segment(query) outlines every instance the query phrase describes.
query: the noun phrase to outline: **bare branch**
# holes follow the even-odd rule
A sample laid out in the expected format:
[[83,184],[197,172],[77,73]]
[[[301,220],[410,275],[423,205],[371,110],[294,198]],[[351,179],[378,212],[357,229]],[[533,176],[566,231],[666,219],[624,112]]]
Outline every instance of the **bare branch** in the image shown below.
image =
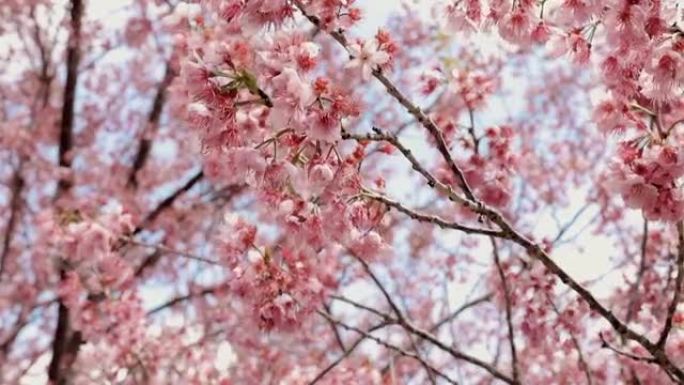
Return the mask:
[[345,131],[342,132],[342,138],[346,140],[367,141],[386,141],[391,144],[400,151],[405,158],[411,163],[413,169],[422,175],[426,179],[428,186],[448,196],[451,201],[458,203],[465,204],[466,200],[457,194],[448,186],[439,181],[429,172],[425,168],[415,157],[410,149],[406,147],[400,142],[396,136],[390,133],[384,132],[379,128],[373,127],[374,134],[370,133],[363,135],[350,134]]
[[[81,28],[84,5],[82,0],[71,0],[70,19],[70,29],[66,62],[66,79],[64,93],[64,100],[61,114],[58,153],[59,166],[67,168],[71,167],[71,154],[73,142],[74,117],[81,43]],[[48,367],[48,379],[51,384],[58,385],[65,385],[70,377],[71,366],[75,360],[82,341],[81,333],[71,331],[69,310],[60,299],[58,307],[58,317],[52,344],[52,354],[51,361]],[[59,178],[55,200],[59,200],[71,187],[71,182],[61,178]],[[62,270],[60,274],[60,280],[64,279],[66,271]]]
[[367,339],[374,341],[380,345],[397,352],[401,355],[415,360],[432,372],[452,384],[459,384],[441,371],[428,363],[416,354],[407,351],[399,347],[377,337],[367,332],[353,326],[344,323],[335,319],[329,314],[322,311],[318,311],[319,314],[325,318],[347,330],[355,332],[363,336]]
[[677,270],[677,275],[673,297],[671,301],[668,309],[666,321],[657,343],[657,347],[662,350],[665,346],[673,325],[673,319],[681,296],[682,288],[684,281],[684,222],[681,221],[677,223],[678,241],[678,255],[676,260]]
[[[334,323],[330,322],[331,330],[332,330],[335,337],[336,342],[340,348],[343,353],[346,353],[347,349],[337,327]],[[326,312],[331,314],[331,310],[329,305],[328,304],[324,304],[323,306]]]
[[640,262],[639,269],[637,273],[637,277],[630,291],[630,299],[627,310],[625,322],[629,323],[635,314],[635,303],[637,299],[637,295],[646,269],[646,256],[648,241],[649,231],[648,224],[648,220],[644,217],[643,228],[643,232],[641,246]]
[[[383,322],[370,328],[362,334],[362,336],[354,341],[349,348],[343,350],[343,354],[341,355],[316,375],[312,381],[310,381],[308,385],[314,385],[327,375],[328,373],[342,362],[353,353],[358,346],[368,337],[365,336],[390,324]],[[338,322],[337,324],[331,317],[324,317],[327,321],[337,329]],[[326,314],[330,314],[330,313],[326,311]]]
[[149,137],[154,135],[158,128],[166,98],[166,92],[172,81],[174,76],[171,64],[167,62],[163,79],[158,86],[148,118],[146,127],[142,130],[140,142],[128,179],[128,185],[132,187],[137,186],[137,173],[144,167],[149,156],[152,145],[152,141]]
[[[505,375],[491,365],[477,358],[468,355],[454,349],[430,334],[430,332],[425,331],[415,326],[404,317],[398,307],[392,299],[387,290],[375,275],[366,261],[353,253],[350,254],[361,263],[367,273],[382,292],[393,311],[397,316],[395,322],[413,334],[429,342],[441,350],[449,354],[455,359],[468,362],[485,370],[495,377],[512,385],[520,385],[518,382]],[[394,318],[386,314],[384,316],[389,319]]]
[[617,354],[631,359],[637,361],[649,363],[657,363],[657,360],[652,357],[639,356],[626,352],[620,350],[610,345],[602,334],[599,334],[600,338],[602,342],[602,347],[609,349]]
[[369,191],[362,195],[366,197],[377,201],[397,210],[415,220],[422,222],[431,223],[443,229],[451,229],[461,231],[470,234],[478,234],[496,237],[502,237],[503,233],[499,231],[495,231],[486,229],[474,228],[462,225],[455,222],[449,222],[436,216],[420,213],[406,207],[400,203],[378,194]]
[[590,203],[587,203],[578,210],[569,221],[564,224],[560,229],[556,236],[551,243],[556,244],[561,241],[563,237],[582,215],[591,205]]
[[197,171],[190,179],[157,205],[157,207],[145,217],[143,221],[137,226],[133,232],[134,236],[138,234],[147,226],[153,222],[159,215],[172,206],[177,199],[185,193],[192,189],[196,185],[203,180],[204,175],[203,171]]
[[182,251],[177,250],[169,247],[162,244],[150,244],[138,241],[129,237],[122,237],[121,240],[126,243],[138,246],[147,248],[151,248],[159,252],[168,254],[177,255],[188,259],[219,266],[223,265],[218,261],[210,259],[190,253]]
[[[61,114],[59,144],[59,165],[68,169],[71,165],[71,156],[69,156],[73,146],[73,136],[75,105],[78,77],[78,70],[80,58],[80,52],[81,28],[83,12],[83,0],[71,0],[70,23],[70,33],[67,51],[66,66],[66,73],[67,73],[63,98],[64,102]],[[61,178],[58,185],[58,197],[70,187],[68,182]]]
[[520,380],[518,365],[517,350],[515,340],[514,330],[512,320],[512,300],[510,290],[501,262],[497,243],[495,238],[489,237],[492,245],[495,263],[501,283],[504,294],[506,317],[506,321],[508,329],[508,336],[511,353],[512,364],[511,362],[513,378],[518,383]]
[[5,271],[7,258],[10,252],[11,244],[17,221],[17,219],[20,213],[21,200],[21,196],[24,184],[24,180],[21,174],[21,164],[14,172],[11,187],[11,198],[9,215],[6,226],[5,235],[3,239],[3,245],[2,254],[0,254],[0,280],[1,282]]
[[199,291],[194,291],[186,295],[181,296],[173,298],[162,304],[152,309],[147,312],[147,316],[150,316],[189,300],[211,294],[213,294],[222,289],[223,288],[222,284],[217,286],[214,286],[205,288]]

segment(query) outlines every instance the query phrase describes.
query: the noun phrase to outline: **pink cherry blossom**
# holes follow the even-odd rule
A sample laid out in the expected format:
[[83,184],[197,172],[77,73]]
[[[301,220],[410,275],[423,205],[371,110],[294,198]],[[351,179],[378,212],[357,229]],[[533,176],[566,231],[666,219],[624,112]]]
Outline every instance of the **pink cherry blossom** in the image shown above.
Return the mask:
[[0,14],[0,384],[75,385],[431,384],[526,385],[567,384],[684,384],[684,36],[681,4],[673,0],[475,0],[389,3],[348,0],[232,0],[152,1],[4,0]]
[[389,54],[380,48],[376,40],[370,39],[362,43],[355,43],[349,46],[349,51],[352,57],[352,58],[345,68],[359,68],[361,71],[361,76],[364,81],[368,81],[373,71],[378,69],[378,67],[387,63],[390,59]]

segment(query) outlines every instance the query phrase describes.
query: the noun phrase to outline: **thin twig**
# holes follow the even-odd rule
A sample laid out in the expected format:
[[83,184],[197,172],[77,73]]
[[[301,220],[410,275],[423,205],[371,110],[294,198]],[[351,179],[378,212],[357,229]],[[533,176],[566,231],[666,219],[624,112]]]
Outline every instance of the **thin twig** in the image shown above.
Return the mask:
[[[385,322],[383,322],[370,328],[359,338],[354,341],[348,348],[344,350],[342,355],[341,355],[327,366],[320,372],[316,375],[312,381],[310,381],[308,385],[314,385],[323,378],[333,369],[337,366],[345,359],[350,356],[361,343],[367,338],[366,335],[384,327],[389,324]],[[331,318],[323,317],[336,328],[338,324],[334,322]]]
[[404,206],[400,203],[378,194],[371,192],[365,192],[363,196],[373,200],[375,200],[395,209],[411,218],[420,222],[424,222],[433,224],[443,229],[451,229],[461,231],[470,234],[476,234],[500,237],[504,234],[499,231],[470,227],[459,224],[455,222],[449,222],[437,216],[420,213]]
[[[518,382],[507,376],[491,365],[479,359],[461,352],[449,346],[435,337],[429,332],[421,329],[415,326],[404,317],[398,307],[394,302],[385,287],[375,275],[366,261],[353,253],[350,253],[364,268],[379,289],[383,294],[392,309],[397,316],[395,322],[410,332],[423,339],[429,342],[441,350],[451,355],[455,359],[464,361],[481,368],[488,372],[496,378],[512,385],[518,385]],[[394,318],[386,314],[385,317],[391,319]]]
[[514,331],[512,319],[512,300],[509,286],[503,268],[501,264],[498,246],[494,237],[489,237],[492,245],[495,263],[501,283],[504,295],[506,317],[506,321],[508,329],[508,334],[512,363],[511,361],[513,380],[520,383],[520,379],[518,365],[517,348],[516,348]]
[[182,251],[177,250],[169,247],[162,244],[151,244],[139,241],[129,237],[121,237],[121,240],[126,243],[142,247],[149,248],[162,252],[166,253],[180,256],[189,259],[210,264],[219,266],[223,265],[218,261],[210,259],[190,253]]
[[[587,381],[587,385],[593,385],[590,368],[588,364],[585,359],[581,346],[576,336],[570,330],[568,332],[575,348],[578,353],[578,362],[585,375]],[[560,317],[561,313],[560,311],[549,294],[545,290],[545,295],[552,308],[557,316]]]
[[641,243],[641,248],[639,270],[638,269],[636,280],[632,286],[630,291],[630,295],[625,322],[629,323],[635,315],[635,305],[638,295],[639,288],[646,269],[647,249],[649,233],[648,220],[644,217],[643,224],[643,233]]
[[[462,171],[456,164],[452,156],[441,131],[433,121],[418,107],[405,96],[382,72],[379,68],[374,68],[372,74],[384,86],[387,92],[405,108],[408,113],[424,126],[436,142],[438,150],[451,171],[458,181],[467,199],[474,203],[478,203]],[[305,7],[300,0],[292,0],[293,3],[306,18],[317,27],[320,27],[321,21],[316,17],[306,12]],[[348,51],[349,44],[346,38],[342,32],[336,30],[332,30],[327,33],[332,37],[343,47]]]
[[567,232],[577,221],[581,216],[591,205],[590,203],[587,203],[578,210],[568,222],[561,227],[556,236],[551,243],[553,244],[557,244]]
[[627,352],[622,351],[610,345],[602,334],[599,334],[600,338],[602,342],[602,347],[606,348],[614,352],[619,355],[629,358],[636,361],[651,363],[657,363],[657,360],[655,358],[651,357],[638,356]]
[[422,365],[426,367],[431,371],[451,384],[457,385],[457,382],[438,369],[429,364],[416,354],[409,352],[399,347],[377,337],[365,331],[335,319],[329,314],[322,311],[317,311],[321,316],[349,331],[355,332],[363,336],[367,339],[374,341],[380,345],[397,352],[401,355],[416,360]]
[[454,192],[451,187],[441,182],[423,167],[423,166],[415,157],[410,149],[403,145],[395,135],[384,131],[377,127],[373,127],[373,133],[361,135],[347,133],[346,131],[342,131],[342,139],[348,140],[365,141],[385,141],[391,144],[400,151],[405,158],[411,163],[412,168],[420,174],[426,179],[428,186],[448,196],[451,201],[465,205],[466,200]]
[[[342,352],[345,353],[347,352],[347,349],[344,343],[337,327],[334,323],[330,322],[330,325],[335,337],[335,339]],[[327,313],[331,313],[331,310],[329,305],[327,304],[322,305]]]

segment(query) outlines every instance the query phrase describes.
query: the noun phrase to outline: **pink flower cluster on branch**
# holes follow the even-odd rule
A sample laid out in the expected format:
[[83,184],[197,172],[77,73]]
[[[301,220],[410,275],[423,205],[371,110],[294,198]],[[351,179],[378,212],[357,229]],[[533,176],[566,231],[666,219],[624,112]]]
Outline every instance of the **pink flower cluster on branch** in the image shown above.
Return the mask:
[[684,133],[684,35],[681,4],[670,0],[469,0],[436,2],[428,17],[425,5],[402,4],[389,17],[385,27],[374,28],[373,3],[359,0],[135,0],[124,5],[121,26],[91,10],[106,4],[77,0],[10,0],[0,5],[0,48],[0,97],[0,383],[24,384],[46,371],[50,385],[131,384],[471,384],[663,384],[684,382],[684,318],[681,306],[684,287]]

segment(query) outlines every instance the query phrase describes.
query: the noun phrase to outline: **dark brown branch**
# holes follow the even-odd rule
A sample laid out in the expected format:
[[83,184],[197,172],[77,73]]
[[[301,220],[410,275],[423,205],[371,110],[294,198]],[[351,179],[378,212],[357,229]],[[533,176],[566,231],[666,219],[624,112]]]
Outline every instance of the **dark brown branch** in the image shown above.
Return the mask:
[[[449,354],[455,359],[464,361],[470,363],[483,369],[496,378],[512,385],[520,385],[518,382],[505,375],[491,365],[477,358],[468,355],[454,349],[430,334],[430,332],[425,331],[415,326],[405,318],[399,308],[394,302],[385,287],[375,275],[366,261],[353,253],[349,253],[361,264],[382,293],[397,317],[395,323],[401,326],[411,333],[429,342],[441,350]],[[385,314],[384,319],[394,319],[389,315]]]
[[379,127],[373,127],[372,129],[374,133],[360,134],[353,134],[343,131],[341,135],[342,139],[347,140],[354,140],[359,142],[370,141],[385,141],[391,144],[400,151],[405,158],[411,163],[413,169],[422,175],[426,179],[429,186],[433,187],[440,184],[433,175],[426,170],[415,157],[410,149],[409,149],[402,144],[396,136],[388,132],[384,132]]
[[680,300],[684,278],[684,222],[681,221],[677,223],[678,241],[678,255],[676,261],[676,265],[677,274],[673,297],[669,305],[666,321],[657,343],[657,347],[662,350],[665,346],[673,325],[673,319]]
[[630,295],[625,322],[629,323],[635,315],[635,305],[638,295],[639,288],[645,272],[646,268],[647,249],[649,233],[648,220],[644,218],[642,239],[641,246],[641,250],[639,268],[636,279],[630,291]]
[[119,240],[124,243],[142,247],[147,248],[151,248],[155,250],[155,253],[169,254],[178,256],[192,260],[201,262],[212,265],[223,266],[220,262],[215,260],[198,255],[183,251],[177,250],[162,244],[149,244],[137,241],[129,237],[123,237]]
[[[83,13],[83,0],[72,0],[70,14],[70,34],[66,56],[66,79],[64,93],[64,101],[60,120],[59,149],[59,166],[69,168],[71,164],[71,159],[70,152],[72,151],[76,93],[77,89],[79,63],[80,59],[81,21]],[[61,178],[58,187],[58,196],[69,188],[69,182]]]
[[177,305],[187,301],[198,297],[202,297],[208,295],[213,294],[222,289],[223,285],[208,287],[203,289],[199,291],[194,291],[186,295],[175,297],[164,303],[159,305],[152,309],[147,312],[147,316],[154,315],[162,311],[173,307]]
[[[432,385],[437,385],[437,381],[431,367],[426,364],[423,357],[422,358],[422,353],[419,348],[419,344],[416,341],[413,335],[406,330],[407,338],[409,339],[412,349],[415,353],[421,360],[420,362],[427,374],[429,380]],[[389,359],[392,360],[392,358]]]
[[0,344],[0,367],[2,366],[1,362],[6,359],[11,347],[24,327],[29,323],[28,314],[32,309],[27,312],[23,307],[15,322],[11,330],[8,334]]
[[475,129],[475,123],[474,112],[472,108],[468,108],[468,113],[470,126],[467,129],[470,136],[473,141],[474,150],[475,154],[479,154],[479,150],[480,140],[476,134]]
[[[412,117],[406,121],[398,126],[391,134],[392,137],[397,138],[409,127],[417,121]],[[447,92],[445,89],[435,99],[424,111],[429,114],[432,110],[433,111]],[[381,151],[383,149],[378,146],[376,148],[368,152],[366,158],[376,153]]]
[[365,271],[371,278],[375,284],[379,289],[382,293],[388,303],[398,319],[400,323],[404,321],[404,317],[399,307],[393,300],[387,290],[374,273],[367,262],[363,258],[359,256],[354,253],[350,252],[350,253],[363,267]]
[[490,301],[493,295],[489,293],[468,302],[464,304],[455,310],[448,316],[443,319],[437,323],[431,328],[428,330],[431,332],[435,332],[440,328],[447,323],[452,322],[456,318],[462,313],[467,310],[480,304]]
[[[346,353],[347,349],[336,325],[333,323],[329,321],[332,330],[335,337],[336,342],[340,348],[343,353]],[[330,307],[327,303],[323,305],[325,311],[330,314],[332,314]]]
[[168,88],[173,80],[174,74],[170,63],[167,63],[163,79],[159,84],[153,102],[152,107],[148,116],[147,125],[141,132],[141,136],[140,143],[131,168],[128,179],[128,186],[132,187],[136,187],[138,183],[137,178],[138,172],[144,167],[149,156],[153,141],[149,138],[156,134],[162,114]]
[[485,229],[468,227],[455,222],[449,222],[439,217],[431,215],[419,213],[404,206],[400,203],[378,194],[368,192],[364,196],[382,203],[389,207],[393,208],[402,213],[417,221],[431,223],[443,229],[451,229],[461,231],[468,234],[477,234],[498,237],[502,236],[502,232]]
[[155,209],[151,211],[135,229],[133,235],[139,234],[147,226],[156,220],[160,214],[172,206],[179,197],[190,190],[202,180],[204,176],[203,171],[199,171],[190,178],[190,179],[166,198],[159,203]]
[[40,24],[37,19],[35,13],[35,6],[31,6],[30,15],[33,21],[34,27],[33,31],[34,39],[38,48],[39,52],[41,66],[40,67],[40,78],[41,86],[39,98],[43,107],[46,107],[49,101],[50,87],[54,76],[49,72],[51,50],[46,45],[43,41],[41,34]]
[[[70,12],[70,29],[66,59],[66,80],[64,92],[64,100],[61,114],[58,155],[59,166],[67,168],[71,167],[71,154],[73,142],[74,116],[80,54],[82,17],[84,12],[83,0],[72,0]],[[67,383],[71,372],[71,366],[75,360],[82,340],[81,333],[71,331],[69,310],[60,299],[58,306],[58,317],[52,344],[52,354],[51,361],[48,367],[48,379],[52,385],[63,385]],[[57,186],[56,199],[67,193],[71,186],[71,182],[64,179],[60,179]],[[60,280],[64,279],[66,272],[62,269],[60,273]]]
[[347,330],[355,332],[363,336],[367,339],[371,340],[389,349],[397,352],[401,355],[415,360],[425,367],[428,367],[430,371],[452,384],[458,384],[458,383],[446,375],[446,374],[432,366],[416,354],[409,352],[399,347],[377,337],[365,331],[355,327],[334,319],[331,315],[322,311],[317,312],[325,318]]
[[[487,294],[474,300],[468,302],[464,304],[450,314],[439,321],[427,330],[431,333],[437,332],[440,328],[446,324],[452,322],[456,318],[463,312],[468,309],[484,302],[491,300],[493,294]],[[384,374],[391,368],[387,364],[380,372]],[[358,305],[363,306],[362,309],[366,307],[360,304],[355,304],[358,308]]]
[[[350,345],[349,348],[343,350],[343,354],[341,355],[327,366],[320,372],[316,375],[312,381],[310,381],[308,385],[314,385],[322,379],[333,369],[337,366],[353,353],[358,346],[366,339],[366,335],[382,328],[389,324],[385,322],[381,322],[381,323],[370,328]],[[337,331],[337,323],[329,317],[324,317],[328,323],[329,322]],[[330,313],[326,311],[326,314],[330,314]]]
[[653,357],[649,357],[639,356],[626,352],[620,350],[610,345],[602,334],[598,334],[602,342],[602,347],[610,350],[614,352],[619,355],[626,357],[635,361],[650,363],[656,363],[657,361]]
[[[455,163],[440,129],[422,110],[413,103],[377,68],[373,70],[373,75],[385,88],[388,94],[390,95],[404,107],[409,114],[425,127],[436,142],[438,150],[451,171],[459,182],[461,188],[469,200],[473,202],[478,202],[467,182],[463,173]],[[317,27],[321,27],[321,22],[317,17],[306,12],[304,5],[300,0],[292,0],[293,3],[308,20]],[[349,44],[344,34],[336,30],[327,33],[348,51]]]
[[155,249],[153,253],[147,255],[143,261],[135,270],[134,277],[141,277],[146,271],[154,266],[158,263],[161,258],[163,253],[159,249]]
[[517,350],[515,340],[514,330],[512,320],[512,300],[509,286],[501,262],[497,243],[495,238],[489,237],[492,245],[495,263],[502,287],[504,295],[506,317],[506,321],[508,329],[508,336],[511,353],[512,364],[511,362],[513,378],[518,383],[520,380],[518,365]]
[[12,180],[10,210],[6,226],[5,235],[3,241],[3,245],[2,254],[0,254],[0,280],[1,282],[5,271],[7,258],[10,252],[12,238],[20,212],[21,200],[21,196],[24,184],[23,178],[21,174],[21,166],[15,170]]
[[[154,210],[152,210],[134,230],[131,236],[134,236],[142,232],[145,228],[147,226],[156,220],[158,216],[171,207],[178,198],[191,189],[202,180],[204,176],[203,171],[199,171],[195,175],[179,188],[166,198],[160,202]],[[159,250],[155,250],[155,252],[147,256],[140,265],[136,268],[135,275],[137,277],[141,276],[148,269],[156,264],[161,258],[162,254]]]
[[371,307],[362,304],[346,297],[337,295],[332,295],[331,298],[338,301],[346,303],[357,308],[371,313],[377,316],[381,319],[386,320],[386,314]]

